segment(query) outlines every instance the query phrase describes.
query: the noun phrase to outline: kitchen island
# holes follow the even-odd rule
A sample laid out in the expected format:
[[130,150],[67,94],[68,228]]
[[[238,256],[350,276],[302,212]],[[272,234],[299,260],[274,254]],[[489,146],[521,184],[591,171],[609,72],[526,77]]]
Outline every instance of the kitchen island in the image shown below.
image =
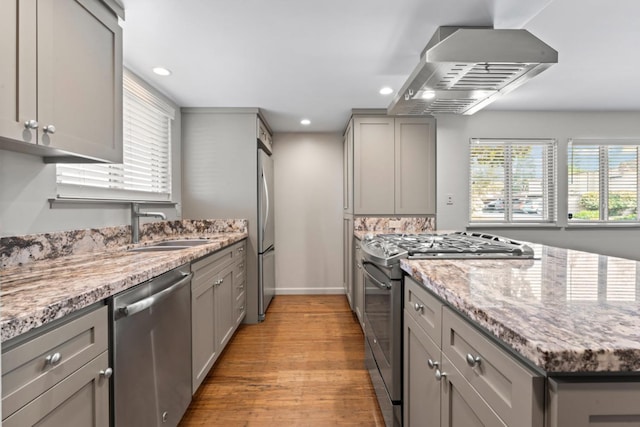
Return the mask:
[[[640,426],[640,347],[638,262],[583,252],[531,244],[535,251],[535,258],[522,260],[401,260],[401,267],[408,275],[405,279],[405,364],[409,371],[405,370],[405,425],[411,425],[411,411],[418,410],[413,393],[441,390],[438,399],[442,425],[476,425],[473,419],[494,425],[560,426],[564,427],[602,425]],[[416,378],[430,371],[416,372],[413,356],[426,354],[435,362],[436,382],[419,383]],[[451,408],[462,403],[470,411],[463,424],[450,424]],[[420,321],[425,312],[433,315],[437,337]],[[431,306],[415,298],[433,299]],[[521,371],[510,371],[504,367],[512,365]],[[529,415],[516,407],[524,408],[534,415]],[[526,379],[518,384],[513,378]]]

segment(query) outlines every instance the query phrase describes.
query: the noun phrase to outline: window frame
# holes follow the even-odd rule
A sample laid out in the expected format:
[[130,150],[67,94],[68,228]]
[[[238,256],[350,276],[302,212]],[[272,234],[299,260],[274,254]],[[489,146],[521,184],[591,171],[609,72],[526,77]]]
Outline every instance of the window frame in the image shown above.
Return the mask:
[[[566,203],[566,228],[595,227],[613,228],[616,227],[640,227],[640,139],[634,138],[569,138],[567,141],[567,164],[566,187],[567,194]],[[609,154],[606,148],[612,146],[632,146],[637,148],[636,163],[636,219],[632,220],[618,220],[602,219],[607,217],[609,212],[608,206],[610,189],[609,172]],[[569,218],[569,215],[574,215],[569,206],[570,186],[572,181],[573,169],[573,155],[572,146],[594,146],[598,147],[598,183],[599,205],[599,216],[596,220],[591,219]],[[604,196],[605,203],[602,202]]]
[[[468,180],[468,227],[506,227],[557,227],[558,213],[558,174],[557,169],[558,153],[558,142],[556,138],[470,138],[468,148],[469,173]],[[490,146],[497,146],[510,147],[504,156],[504,201],[504,217],[498,221],[494,218],[482,219],[473,219],[474,209],[474,198],[473,185],[474,181],[473,170],[473,146],[478,143]],[[541,186],[547,194],[542,196],[546,199],[542,204],[547,206],[548,219],[543,218],[521,219],[514,219],[513,213],[513,161],[511,154],[514,146],[539,146],[544,147],[544,156],[541,165],[543,169],[543,182]]]
[[[148,110],[154,110],[155,114],[163,115],[167,118],[166,137],[167,141],[166,152],[166,185],[166,191],[158,192],[121,188],[122,182],[112,187],[104,187],[78,183],[67,183],[59,182],[59,173],[56,169],[56,200],[96,200],[120,202],[151,202],[172,203],[174,192],[173,186],[174,152],[173,145],[175,141],[174,126],[176,111],[178,107],[143,80],[128,69],[123,68],[123,117],[126,112],[126,108],[124,104],[127,95],[125,91],[129,90],[129,96],[135,98],[135,102],[145,104]],[[87,170],[97,166],[102,169],[102,174],[109,174],[110,169],[114,170],[118,179],[127,176],[123,169],[123,163],[117,164],[91,164],[60,164],[60,167],[69,166],[80,170],[87,166]],[[127,148],[127,120],[126,115],[123,119],[123,156]]]

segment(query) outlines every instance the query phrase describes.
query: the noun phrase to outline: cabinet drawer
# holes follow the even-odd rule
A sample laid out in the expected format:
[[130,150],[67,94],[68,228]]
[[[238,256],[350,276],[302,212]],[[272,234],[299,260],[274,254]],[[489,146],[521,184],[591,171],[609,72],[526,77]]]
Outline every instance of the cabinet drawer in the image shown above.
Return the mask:
[[434,297],[413,279],[409,276],[405,276],[405,309],[427,333],[435,343],[440,344],[442,331],[441,327],[442,323],[442,303]]
[[244,263],[244,255],[245,247],[244,242],[242,242],[226,248],[212,254],[192,264],[192,272],[194,273],[194,277],[193,281],[195,286],[198,286],[200,281],[208,281],[222,269],[237,262]]
[[108,355],[106,351],[86,365],[74,372],[62,381],[3,421],[4,427],[42,426],[91,427],[109,427],[109,380],[100,376],[100,371],[108,368]]
[[534,372],[527,369],[504,350],[500,348],[453,311],[446,307],[443,309],[442,342],[442,351],[460,373],[506,423],[511,426],[543,427],[544,390],[544,378]]
[[9,344],[9,349],[2,354],[2,404],[3,418],[8,416],[108,349],[108,323],[107,306],[102,307],[60,325],[14,347]]
[[241,294],[236,297],[234,310],[235,308],[235,313],[236,325],[240,323],[243,319],[245,315],[246,311],[246,294],[247,293],[243,292]]

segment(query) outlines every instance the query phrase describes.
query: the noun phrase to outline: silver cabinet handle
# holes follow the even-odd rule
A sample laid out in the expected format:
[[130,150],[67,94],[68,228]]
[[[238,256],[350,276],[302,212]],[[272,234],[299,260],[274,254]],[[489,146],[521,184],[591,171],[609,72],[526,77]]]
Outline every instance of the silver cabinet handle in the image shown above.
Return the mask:
[[415,303],[414,306],[415,311],[420,312],[422,312],[424,309],[424,305],[417,303]]
[[109,378],[111,377],[113,373],[113,369],[111,368],[107,368],[107,369],[99,371],[100,376],[108,379]]
[[53,125],[48,125],[43,128],[43,131],[48,134],[54,134],[56,130],[55,126]]
[[244,269],[244,263],[240,264],[238,266],[239,269]]
[[480,356],[475,356],[475,357],[470,353],[469,352],[466,356],[466,361],[469,366],[472,367],[478,366],[481,362],[481,360]]
[[428,365],[430,369],[438,368],[439,366],[439,362],[435,361],[431,359],[428,359]]
[[440,381],[447,376],[447,373],[440,371],[440,369],[436,369],[435,373],[435,377],[437,381]]
[[219,279],[215,281],[214,284],[216,286],[218,286],[222,284],[224,280],[225,279]]
[[48,366],[49,365],[53,366],[59,363],[61,359],[61,354],[58,352],[55,353],[47,356],[46,355],[45,362]]
[[244,283],[240,285],[239,284],[238,289],[244,289]]
[[25,128],[28,129],[37,129],[39,125],[37,121],[35,120],[27,120],[24,124]]
[[359,263],[357,263],[357,268],[360,269],[362,268],[362,265]]
[[238,252],[244,252],[244,247],[240,247],[238,250]]

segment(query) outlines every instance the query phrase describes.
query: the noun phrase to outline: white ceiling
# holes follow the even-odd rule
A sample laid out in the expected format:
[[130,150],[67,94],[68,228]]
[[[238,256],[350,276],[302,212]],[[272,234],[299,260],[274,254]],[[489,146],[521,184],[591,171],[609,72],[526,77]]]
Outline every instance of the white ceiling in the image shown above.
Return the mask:
[[[492,25],[496,28],[525,28],[559,52],[559,63],[486,108],[496,110],[640,110],[640,0],[334,0],[123,0],[126,16],[124,26],[124,54],[126,66],[158,88],[181,106],[236,107],[260,107],[265,111],[267,120],[274,132],[342,132],[352,108],[386,108],[391,98],[377,93],[383,85],[399,89],[418,62],[420,53],[439,25]],[[172,69],[173,75],[159,78],[150,69],[159,65]],[[304,117],[313,123],[305,128],[299,122]]]

